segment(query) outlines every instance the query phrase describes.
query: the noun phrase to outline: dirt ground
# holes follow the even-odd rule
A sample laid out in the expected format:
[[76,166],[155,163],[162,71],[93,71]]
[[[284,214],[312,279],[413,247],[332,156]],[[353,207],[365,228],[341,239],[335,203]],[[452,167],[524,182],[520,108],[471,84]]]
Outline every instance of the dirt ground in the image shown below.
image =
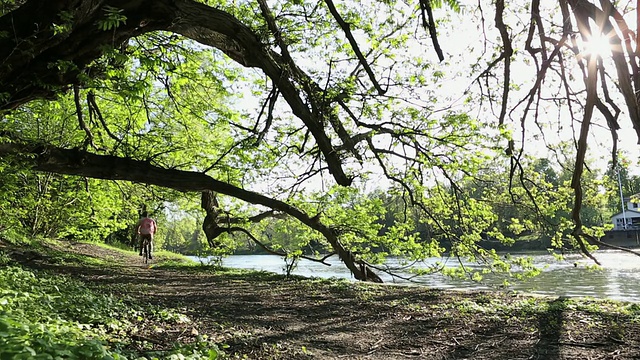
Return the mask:
[[[69,274],[100,290],[134,297],[138,301],[174,308],[189,315],[195,323],[169,326],[147,323],[133,339],[161,349],[176,341],[192,341],[199,333],[228,346],[223,350],[232,358],[261,359],[580,359],[640,359],[640,327],[637,307],[626,315],[604,311],[611,304],[598,302],[581,302],[581,307],[571,300],[555,298],[534,298],[506,293],[442,291],[413,286],[369,285],[320,280],[288,279],[266,273],[250,275],[221,271],[192,271],[164,269],[142,264],[141,258],[87,244],[63,244],[64,250],[107,260],[114,266],[89,266],[66,262],[61,264],[36,254],[18,254],[24,265]],[[537,304],[536,310],[521,304]]]

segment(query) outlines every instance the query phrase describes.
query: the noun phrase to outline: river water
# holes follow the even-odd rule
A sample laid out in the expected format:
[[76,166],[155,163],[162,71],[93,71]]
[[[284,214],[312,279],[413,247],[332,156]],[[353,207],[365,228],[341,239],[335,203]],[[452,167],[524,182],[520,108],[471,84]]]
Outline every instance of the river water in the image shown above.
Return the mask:
[[[588,297],[640,302],[640,257],[625,252],[605,250],[594,254],[603,266],[598,270],[589,270],[588,265],[595,265],[592,261],[577,254],[565,256],[565,261],[559,261],[547,253],[529,253],[522,255],[532,257],[535,265],[544,270],[541,275],[522,282],[510,280],[510,289],[531,293],[557,296],[578,297]],[[285,262],[281,257],[269,255],[234,255],[223,259],[223,266],[228,267],[261,270],[283,274]],[[482,282],[454,279],[438,274],[432,274],[419,277],[416,284],[436,288],[476,290],[481,289],[495,289],[495,284],[502,284],[502,278],[486,279]],[[311,277],[354,279],[348,269],[335,256],[328,259],[329,266],[302,259],[293,274]],[[438,258],[425,261],[422,266],[427,267],[438,261],[454,266],[458,264],[457,259]],[[407,281],[393,278],[386,274],[377,272],[385,282],[407,283]],[[387,264],[391,266],[398,265],[397,260],[389,259]],[[466,264],[473,269],[478,267],[472,264]],[[206,259],[194,258],[192,259],[206,261]]]

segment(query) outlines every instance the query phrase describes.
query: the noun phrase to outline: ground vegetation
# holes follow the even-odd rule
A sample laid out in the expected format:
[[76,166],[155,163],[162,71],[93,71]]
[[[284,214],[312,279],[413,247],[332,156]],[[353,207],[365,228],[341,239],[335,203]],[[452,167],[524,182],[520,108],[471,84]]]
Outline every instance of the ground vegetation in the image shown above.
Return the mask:
[[144,265],[134,253],[83,243],[55,242],[27,251],[4,242],[0,246],[1,252],[0,279],[3,295],[0,305],[0,357],[37,358],[47,355],[87,359],[163,358],[174,359],[409,359],[636,359],[640,351],[640,307],[632,303],[549,297],[535,297],[509,292],[467,292],[434,290],[423,287],[367,284],[333,279],[311,279],[237,270],[187,263],[167,253],[159,254],[152,266]]

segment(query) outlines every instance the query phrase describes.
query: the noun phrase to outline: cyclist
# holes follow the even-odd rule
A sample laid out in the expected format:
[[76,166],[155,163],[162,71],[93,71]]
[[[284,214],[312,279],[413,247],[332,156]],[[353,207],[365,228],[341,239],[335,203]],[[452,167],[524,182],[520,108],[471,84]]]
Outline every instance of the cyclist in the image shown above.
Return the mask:
[[142,214],[142,217],[139,221],[136,227],[136,232],[139,236],[140,246],[140,250],[139,255],[142,256],[144,238],[149,239],[150,247],[148,257],[152,259],[151,253],[153,249],[153,239],[155,232],[156,234],[157,226],[156,221],[148,216],[148,214],[145,210]]

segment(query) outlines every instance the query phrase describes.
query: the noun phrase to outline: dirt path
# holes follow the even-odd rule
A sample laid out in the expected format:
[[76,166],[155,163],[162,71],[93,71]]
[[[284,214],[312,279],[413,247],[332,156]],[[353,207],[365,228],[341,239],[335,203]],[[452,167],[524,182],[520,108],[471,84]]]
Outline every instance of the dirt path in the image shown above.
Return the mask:
[[196,323],[179,325],[156,332],[152,323],[139,337],[159,348],[176,341],[191,341],[198,333],[230,346],[225,350],[232,358],[265,359],[571,359],[640,359],[640,309],[633,307],[627,313],[614,315],[591,310],[607,308],[607,304],[589,302],[577,307],[575,302],[560,299],[536,298],[485,292],[468,293],[430,290],[423,287],[391,286],[376,286],[319,280],[283,280],[280,276],[264,274],[250,276],[228,272],[178,271],[145,266],[140,259],[87,244],[66,244],[64,250],[109,260],[114,266],[100,267],[68,263],[60,264],[45,258],[28,259],[24,264],[72,275],[103,291],[129,295],[140,301],[178,309],[188,314]]

